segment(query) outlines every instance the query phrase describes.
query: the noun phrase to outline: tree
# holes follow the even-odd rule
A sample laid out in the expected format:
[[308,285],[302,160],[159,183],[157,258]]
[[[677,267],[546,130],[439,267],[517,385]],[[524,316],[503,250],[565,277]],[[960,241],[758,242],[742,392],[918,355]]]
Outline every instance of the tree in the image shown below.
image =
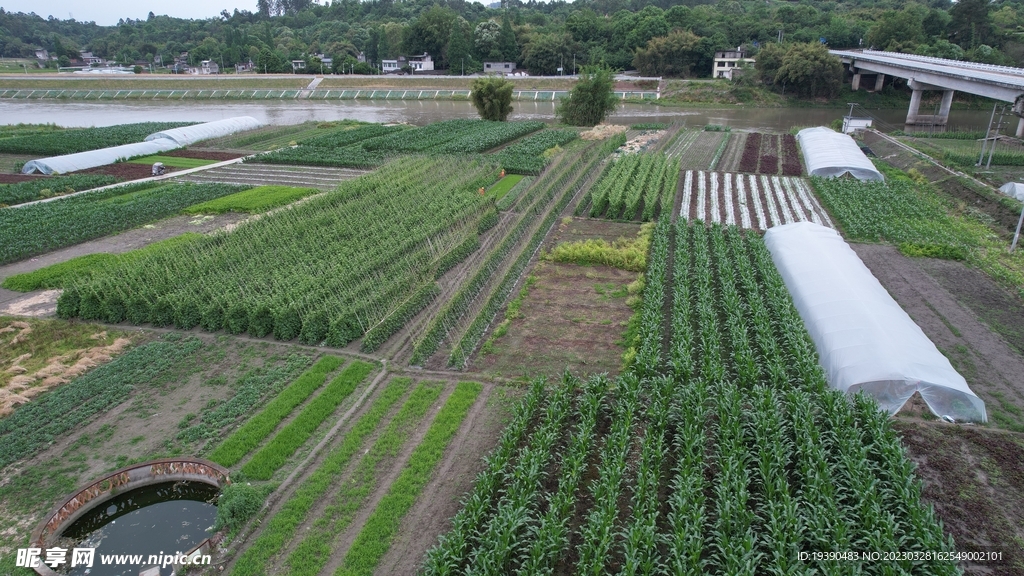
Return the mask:
[[690,76],[697,58],[696,50],[701,39],[690,31],[675,30],[667,36],[652,38],[647,45],[636,50],[633,62],[634,67],[644,76],[657,76],[686,77]]
[[787,50],[780,44],[772,43],[764,46],[756,55],[756,71],[759,78],[766,85],[771,86],[775,84],[775,80]]
[[603,121],[607,114],[614,110],[618,102],[613,93],[613,79],[611,70],[606,67],[594,67],[586,66],[583,70],[578,81],[568,97],[561,102],[556,109],[556,115],[566,124],[577,126],[593,126]]
[[520,52],[509,18],[507,11],[504,15],[498,37],[498,49],[500,49],[502,61],[509,62],[518,62],[520,54]]
[[471,47],[469,39],[469,25],[464,18],[459,18],[453,23],[449,42],[446,49],[447,59],[449,63],[449,72],[452,76],[461,74],[468,64],[469,70],[473,70],[473,62],[471,54]]
[[571,53],[567,48],[568,38],[563,34],[536,34],[531,37],[530,42],[524,47],[523,52],[522,64],[528,70],[531,75],[555,75],[559,66],[564,65],[567,54],[571,59]]
[[793,87],[801,97],[822,97],[831,98],[837,96],[841,86],[843,69],[839,58],[830,54],[824,44],[812,43],[794,44],[787,50],[775,79],[775,83]]
[[954,42],[966,49],[972,49],[991,42],[992,30],[990,14],[990,4],[988,0],[959,0],[949,11],[951,21],[948,28]]
[[497,77],[476,78],[472,83],[470,99],[483,120],[505,121],[513,109],[511,105],[513,88],[513,84],[505,79]]

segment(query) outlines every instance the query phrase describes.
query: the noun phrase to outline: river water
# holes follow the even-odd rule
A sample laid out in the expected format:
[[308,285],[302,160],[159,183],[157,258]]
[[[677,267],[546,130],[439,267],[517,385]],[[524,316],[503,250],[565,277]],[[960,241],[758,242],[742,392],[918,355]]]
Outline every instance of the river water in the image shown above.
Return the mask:
[[[45,100],[24,101],[2,100],[0,104],[0,124],[49,123],[71,127],[104,126],[149,121],[209,121],[238,116],[250,116],[273,125],[295,124],[307,121],[325,121],[351,119],[372,122],[403,122],[419,125],[452,118],[477,118],[477,111],[468,101],[319,101],[299,100],[259,102],[247,101],[152,101],[92,102]],[[719,124],[739,129],[788,132],[793,127],[827,125],[845,114],[845,109],[784,108],[725,108],[721,109],[666,107],[641,104],[624,104],[609,118],[609,122],[621,124],[645,122],[682,123],[691,126]],[[554,121],[554,102],[514,102],[513,120],[531,120]],[[950,113],[949,126],[961,129],[982,130],[990,118],[987,111],[954,111]],[[906,110],[878,110],[870,113],[885,124],[875,124],[883,129],[901,127]]]

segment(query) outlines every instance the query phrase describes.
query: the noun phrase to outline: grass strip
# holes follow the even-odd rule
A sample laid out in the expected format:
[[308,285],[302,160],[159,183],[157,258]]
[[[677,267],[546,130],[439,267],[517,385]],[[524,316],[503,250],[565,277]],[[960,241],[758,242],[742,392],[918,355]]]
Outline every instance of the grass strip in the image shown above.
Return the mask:
[[497,201],[503,197],[517,184],[523,179],[524,175],[510,174],[499,180],[487,193]]
[[141,164],[151,164],[160,162],[167,166],[176,168],[187,169],[205,166],[219,162],[218,160],[203,159],[157,155],[130,159],[126,163]]
[[95,272],[107,269],[117,264],[134,260],[142,256],[182,244],[198,240],[202,234],[188,232],[181,235],[154,243],[144,247],[121,254],[97,253],[78,257],[33,271],[7,277],[0,286],[7,289],[22,292],[28,292],[41,289],[56,289],[63,288],[74,279],[91,275]]
[[243,552],[231,573],[232,576],[254,576],[266,573],[266,567],[271,557],[280,551],[293,536],[299,524],[303,522],[311,507],[322,498],[336,478],[363,444],[364,440],[375,430],[396,402],[406,393],[412,382],[410,378],[394,378],[384,388],[365,413],[345,436],[340,445],[330,452],[316,471],[298,487],[295,493],[282,507],[280,511],[268,520],[262,534]]
[[317,189],[282,186],[260,186],[186,208],[183,212],[187,214],[220,214],[228,212],[260,213],[277,207],[286,205],[300,199],[321,192]]
[[484,387],[477,382],[460,382],[437,415],[420,445],[416,447],[401,474],[378,504],[346,554],[341,567],[335,572],[336,576],[371,575],[381,559],[389,549],[393,538],[399,527],[402,519],[412,506],[443,456],[445,450]]
[[345,368],[315,399],[311,401],[295,419],[284,428],[241,469],[248,477],[261,480],[267,480],[280,468],[295,451],[307,441],[324,420],[334,412],[344,399],[349,396],[374,368],[373,364],[356,360]]
[[333,356],[324,356],[312,367],[301,375],[270,402],[265,407],[262,411],[251,418],[233,433],[220,445],[208,455],[209,459],[226,467],[234,465],[274,431],[281,421],[286,417],[302,402],[323,385],[328,375],[344,363],[343,359]]
[[330,557],[336,536],[348,526],[378,484],[379,467],[388,458],[395,458],[414,430],[443,391],[443,384],[439,382],[423,383],[419,384],[381,435],[358,464],[353,474],[339,489],[334,497],[334,501],[287,559],[288,571],[292,576],[316,576]]

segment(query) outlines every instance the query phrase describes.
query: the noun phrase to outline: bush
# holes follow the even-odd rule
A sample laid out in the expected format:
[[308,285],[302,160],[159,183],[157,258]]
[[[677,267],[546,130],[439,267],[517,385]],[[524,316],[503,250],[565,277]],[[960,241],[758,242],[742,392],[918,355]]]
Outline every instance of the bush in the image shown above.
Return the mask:
[[218,500],[216,520],[214,526],[215,531],[226,530],[229,536],[233,536],[262,508],[268,492],[267,487],[258,488],[250,485],[238,483],[229,485],[224,487]]
[[584,67],[583,71],[578,82],[569,95],[557,107],[556,114],[564,123],[576,126],[593,126],[603,121],[607,114],[614,110],[618,102],[613,93],[613,79],[611,70],[606,67]]
[[476,108],[481,118],[487,120],[504,122],[513,110],[511,105],[513,88],[513,84],[507,80],[497,77],[476,78],[471,85],[470,100]]

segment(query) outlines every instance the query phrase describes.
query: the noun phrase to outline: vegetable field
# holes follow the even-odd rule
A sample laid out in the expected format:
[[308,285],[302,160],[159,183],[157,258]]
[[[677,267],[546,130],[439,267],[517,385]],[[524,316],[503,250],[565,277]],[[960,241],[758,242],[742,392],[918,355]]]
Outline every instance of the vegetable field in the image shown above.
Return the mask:
[[498,160],[507,172],[526,175],[538,175],[547,164],[547,159],[543,156],[545,151],[555,147],[564,145],[578,138],[578,133],[571,130],[545,130],[526,137],[521,140],[510,145],[496,154]]
[[608,165],[601,178],[590,192],[590,216],[597,217],[651,220],[664,211],[672,211],[678,182],[679,162],[660,154],[633,154],[623,156]]
[[52,156],[68,154],[138,142],[142,142],[146,136],[159,131],[190,125],[192,123],[160,122],[151,122],[96,128],[72,129],[48,133],[0,139],[0,153],[33,154],[44,156]]
[[64,195],[80,191],[115,183],[119,180],[113,176],[97,175],[72,175],[41,178],[14,184],[0,185],[0,208],[52,197]]
[[742,172],[771,175],[782,174],[786,176],[798,176],[802,174],[802,167],[795,137],[788,134],[780,136],[771,134],[755,133],[748,135],[739,164],[738,171]]
[[902,250],[922,255],[958,259],[966,259],[968,247],[974,244],[973,231],[969,230],[960,219],[951,218],[938,198],[919,189],[911,182],[905,179],[889,177],[885,182],[861,182],[848,179],[834,179],[812,178],[812,183],[823,203],[838,220],[847,236],[852,239],[871,241],[885,240],[900,245]]
[[697,220],[739,226],[745,229],[766,230],[771,227],[801,221],[810,221],[833,228],[832,220],[822,207],[806,182],[802,179],[773,176],[695,171],[686,171],[683,175],[683,195],[680,217],[686,220]]
[[[243,576],[281,572],[314,575],[322,572],[328,563],[335,565],[334,574],[371,574],[388,550],[404,517],[415,502],[440,461],[449,443],[482,391],[480,384],[464,382],[453,385],[434,381],[413,382],[411,378],[393,378],[386,382],[330,450],[319,467],[300,482],[295,492],[270,516],[263,521],[264,527],[246,547],[229,574]],[[394,479],[382,494],[379,489],[384,478],[393,475]],[[353,538],[341,540],[345,533],[355,533]]]
[[151,184],[125,186],[37,204],[0,210],[0,265],[107,235],[124,231],[177,213],[188,206],[217,198],[240,191],[242,187],[220,184],[172,184],[155,187]]
[[[632,371],[612,382],[600,376],[583,383],[570,376],[552,389],[538,381],[516,411],[450,530],[426,556],[424,574],[753,574],[958,573],[954,563],[935,561],[866,562],[815,557],[812,553],[862,549],[953,550],[933,512],[920,501],[921,487],[887,416],[862,397],[852,399],[828,389],[804,327],[760,238],[729,228],[679,225],[674,231],[665,217],[655,232],[643,303],[640,347]],[[663,355],[661,341],[667,324],[671,346]]]
[[477,223],[494,203],[476,192],[496,179],[497,167],[488,161],[420,158],[395,162],[376,172],[342,184],[337,191],[321,195],[291,209],[277,212],[245,225],[230,234],[202,238],[199,242],[139,259],[67,288],[58,303],[58,314],[64,317],[101,318],[109,322],[149,323],[186,329],[200,326],[206,330],[274,337],[281,340],[300,339],[303,343],[343,346],[378,325],[418,287],[433,281],[435,269],[446,254],[477,232]]
[[381,165],[390,158],[402,154],[457,154],[480,153],[543,128],[543,122],[492,122],[477,120],[458,119],[431,124],[427,126],[407,130],[396,127],[368,125],[318,136],[302,141],[298,147],[282,149],[246,160],[255,163],[290,164],[359,168]]
[[679,156],[682,169],[706,170],[714,169],[714,165],[721,156],[731,134],[727,132],[709,132],[705,131],[697,132],[681,131],[679,138],[665,153],[671,157]]

